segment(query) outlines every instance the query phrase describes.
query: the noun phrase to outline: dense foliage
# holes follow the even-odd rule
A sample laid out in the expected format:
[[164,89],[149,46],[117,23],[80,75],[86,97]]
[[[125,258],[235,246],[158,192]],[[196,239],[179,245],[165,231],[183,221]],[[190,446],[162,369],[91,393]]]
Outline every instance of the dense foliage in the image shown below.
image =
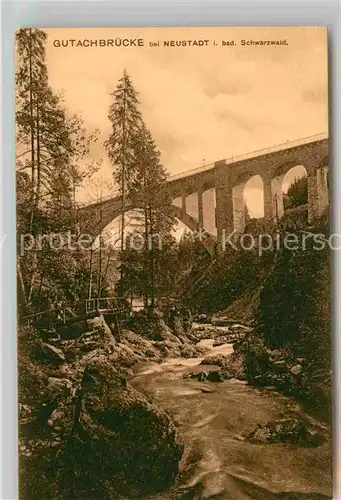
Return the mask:
[[293,182],[289,187],[287,194],[284,198],[284,204],[285,208],[293,208],[304,205],[308,204],[308,193],[307,178],[306,176],[294,180]]
[[[283,249],[279,256],[271,273],[265,281],[260,296],[259,316],[258,321],[267,341],[274,346],[290,346],[301,352],[302,355],[315,358],[319,363],[324,364],[326,360],[330,360],[331,338],[331,316],[330,312],[331,300],[331,268],[330,249],[327,243],[323,249],[317,250],[313,242],[312,238],[308,238],[304,246],[296,250]],[[326,241],[328,237],[329,222],[325,216],[315,228],[316,233],[324,235]]]
[[[16,77],[16,117],[17,151],[16,163],[17,175],[17,233],[18,251],[17,255],[19,311],[26,314],[42,309],[54,300],[74,300],[84,295],[89,272],[87,250],[71,250],[67,238],[68,231],[76,235],[79,221],[75,201],[76,188],[97,169],[97,165],[87,161],[92,143],[97,140],[98,131],[87,132],[81,119],[75,115],[70,116],[65,110],[61,96],[53,91],[49,84],[45,55],[46,33],[38,29],[19,29],[16,35],[17,51],[18,59]],[[50,244],[53,237],[55,244]]]

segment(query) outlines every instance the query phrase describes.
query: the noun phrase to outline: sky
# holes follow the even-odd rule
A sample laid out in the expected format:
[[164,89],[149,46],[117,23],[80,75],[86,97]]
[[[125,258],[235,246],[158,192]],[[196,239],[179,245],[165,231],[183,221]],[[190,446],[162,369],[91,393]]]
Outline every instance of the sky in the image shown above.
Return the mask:
[[[169,173],[174,174],[230,157],[328,131],[327,82],[327,33],[324,27],[204,28],[52,28],[47,30],[48,38],[46,54],[51,87],[64,92],[65,104],[69,112],[81,114],[88,129],[97,128],[101,130],[100,142],[93,146],[91,157],[95,160],[103,158],[100,174],[105,190],[111,183],[112,169],[102,144],[110,133],[110,123],[107,117],[112,92],[126,68],[139,95],[141,113],[161,153],[162,161]],[[70,40],[124,39],[143,39],[145,47],[72,47]],[[262,216],[262,190],[258,180],[250,181],[244,192],[251,216]],[[164,40],[209,40],[206,47],[163,47]],[[242,40],[286,40],[286,45],[262,46],[242,45]],[[90,188],[79,192],[79,200],[84,201],[95,196],[96,189]],[[285,191],[293,179],[288,175],[283,186]],[[159,48],[148,44],[159,41]],[[68,47],[56,47],[67,41]],[[295,176],[304,170],[296,169]],[[221,45],[233,41],[235,45]]]

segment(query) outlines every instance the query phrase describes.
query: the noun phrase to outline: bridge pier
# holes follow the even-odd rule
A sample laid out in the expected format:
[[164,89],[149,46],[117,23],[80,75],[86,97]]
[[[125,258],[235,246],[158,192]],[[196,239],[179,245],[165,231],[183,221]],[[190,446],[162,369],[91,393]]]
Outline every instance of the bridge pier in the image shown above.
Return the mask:
[[199,229],[203,229],[204,225],[203,205],[203,193],[202,189],[199,189],[197,194],[198,200],[198,213]]
[[187,198],[186,194],[182,194],[181,199],[182,207],[182,211],[185,213],[187,213],[187,207],[186,198]]
[[312,222],[316,218],[322,215],[325,210],[328,206],[329,202],[329,197],[327,177],[328,173],[328,167],[323,166],[313,171],[308,176],[307,182],[308,186],[308,222]]
[[329,204],[329,195],[328,178],[328,174],[329,168],[325,166],[322,167],[318,169],[319,181],[318,180],[320,194],[319,199],[320,208],[319,206],[320,214],[322,214]]
[[274,220],[280,218],[284,215],[284,203],[283,199],[282,182],[285,175],[281,175],[274,178],[268,176],[262,179],[263,181],[263,189],[264,211],[264,218],[270,220]]
[[222,160],[215,163],[215,177],[216,207],[216,222],[218,245],[221,250],[227,236],[232,233],[234,228],[233,223],[233,200],[232,185],[230,177],[230,169],[226,168],[226,160]]
[[272,182],[270,177],[264,177],[263,179],[262,177],[263,183],[263,192],[264,214],[264,218],[269,220],[273,218],[273,211],[272,190],[272,186],[271,184]]
[[245,207],[244,192],[244,188],[246,183],[244,182],[233,188],[233,214],[234,230],[238,233],[243,233],[245,229]]
[[277,219],[281,218],[284,214],[284,206],[282,186],[284,175],[273,178],[271,182],[272,202],[272,207],[273,218],[277,220]]

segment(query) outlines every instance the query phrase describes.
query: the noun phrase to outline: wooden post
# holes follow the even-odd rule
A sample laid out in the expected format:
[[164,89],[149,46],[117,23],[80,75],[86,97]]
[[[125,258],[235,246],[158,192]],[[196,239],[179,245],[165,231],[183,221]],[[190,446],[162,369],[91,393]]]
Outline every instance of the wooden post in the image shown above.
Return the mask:
[[88,294],[88,298],[91,299],[92,295],[92,283],[93,265],[93,240],[92,243],[90,251],[90,271],[89,275]]
[[116,329],[117,337],[119,344],[121,341],[121,332],[120,325],[117,312],[114,316],[115,320],[115,325]]

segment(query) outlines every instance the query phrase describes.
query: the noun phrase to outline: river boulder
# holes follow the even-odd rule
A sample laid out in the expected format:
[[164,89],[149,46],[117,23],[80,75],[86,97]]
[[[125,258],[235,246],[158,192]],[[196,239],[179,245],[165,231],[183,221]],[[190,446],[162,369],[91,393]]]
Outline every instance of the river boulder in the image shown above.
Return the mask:
[[60,457],[60,466],[64,473],[60,474],[60,488],[68,498],[80,498],[95,499],[118,498],[122,495],[128,498],[139,498],[162,490],[170,486],[178,471],[178,467],[183,451],[183,446],[177,434],[176,429],[167,413],[159,410],[120,376],[109,362],[98,362],[94,361],[86,367],[75,407],[75,417],[74,434],[65,447]]
[[226,380],[228,380],[233,377],[232,376],[222,370],[213,370],[209,371],[203,371],[196,373],[191,373],[188,377],[192,379],[196,379],[199,381],[203,382],[207,381],[212,382],[222,382]]
[[301,375],[303,370],[301,365],[297,364],[298,365],[294,365],[290,370],[291,374],[293,374],[295,376],[299,376]]
[[81,323],[85,326],[83,333],[78,338],[63,340],[61,344],[65,352],[68,361],[72,362],[81,358],[87,354],[97,350],[104,352],[109,355],[113,353],[115,349],[116,341],[114,336],[110,328],[101,314],[93,318],[89,318]]
[[281,359],[277,361],[272,362],[270,366],[274,372],[275,371],[277,373],[285,373],[287,370],[287,364],[285,360],[283,359]]
[[133,350],[136,355],[145,357],[146,358],[153,358],[157,361],[160,357],[160,354],[157,349],[154,348],[151,341],[131,331],[124,329],[121,333],[121,343]]
[[201,362],[201,365],[214,365],[219,366],[225,368],[227,365],[229,357],[229,355],[226,355],[218,353],[219,354],[210,354],[204,358]]
[[42,342],[40,347],[40,351],[37,357],[39,361],[40,360],[44,362],[53,364],[58,365],[65,362],[66,360],[64,352],[60,349],[53,345],[46,343]]
[[235,322],[232,320],[224,316],[214,316],[211,321],[212,325],[217,326],[230,326]]
[[318,446],[323,443],[325,439],[323,435],[318,432],[314,427],[308,424],[309,423],[298,418],[283,418],[276,420],[270,421],[265,424],[260,424],[247,436],[250,441],[256,443],[268,443],[285,442],[297,444],[301,446],[313,447]]

